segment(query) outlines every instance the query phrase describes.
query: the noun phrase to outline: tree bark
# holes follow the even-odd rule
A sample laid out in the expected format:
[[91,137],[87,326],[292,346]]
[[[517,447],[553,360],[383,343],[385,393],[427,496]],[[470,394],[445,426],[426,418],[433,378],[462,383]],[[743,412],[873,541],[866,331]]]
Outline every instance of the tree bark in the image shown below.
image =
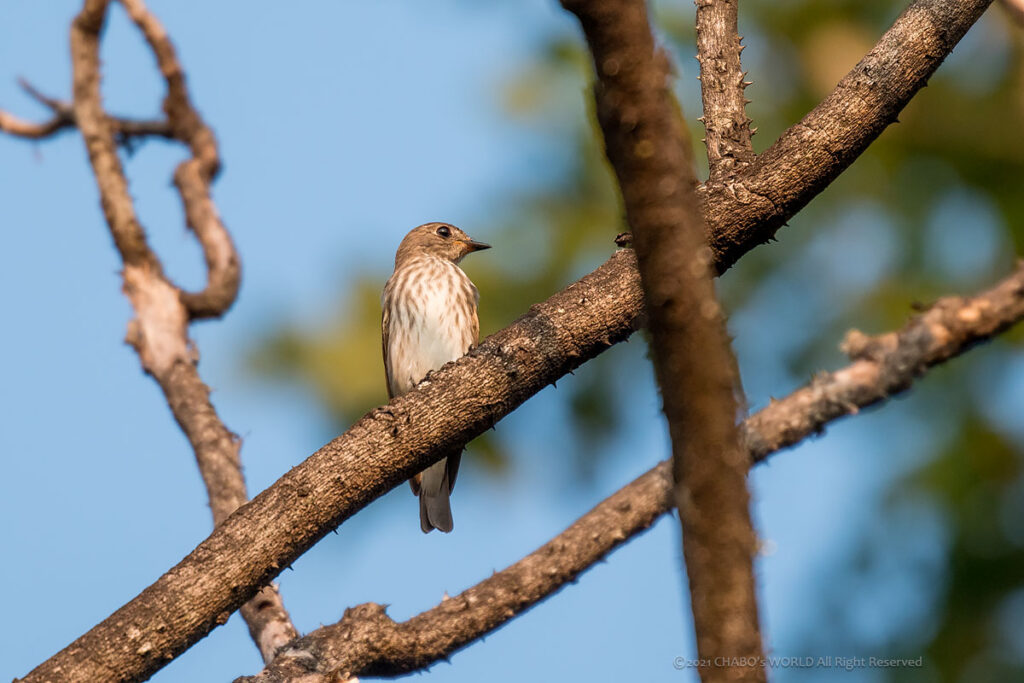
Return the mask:
[[607,156],[618,180],[635,244],[651,334],[654,366],[672,441],[676,503],[682,528],[681,538],[693,612],[701,679],[706,682],[765,681],[753,566],[757,543],[750,517],[746,475],[750,462],[738,436],[736,395],[739,385],[723,315],[715,295],[702,217],[693,188],[697,185],[685,124],[673,95],[668,55],[656,48],[643,0],[563,0],[562,4],[579,18],[594,60],[596,113],[603,133]]
[[[640,284],[631,252],[620,252],[582,281],[532,308],[526,316],[485,342],[476,353],[434,374],[419,389],[368,415],[229,518],[175,568],[89,632],[36,668],[25,680],[143,680],[201,638],[329,530],[373,499],[431,463],[430,453],[461,446],[551,382],[632,332],[643,309]],[[925,82],[992,0],[918,0],[900,16],[874,49],[849,73],[834,93],[728,186],[709,184],[698,191],[717,270],[722,273],[744,253],[770,238],[778,228],[847,167],[889,123]],[[349,467],[359,475],[349,482],[336,476]],[[466,387],[482,388],[482,393],[464,391]],[[809,129],[817,121],[825,128]]]
[[753,133],[745,109],[745,90],[748,85],[741,64],[742,45],[738,32],[738,0],[696,0],[697,14],[696,30],[703,110],[702,119],[705,129],[705,143],[712,182],[719,182],[742,171],[754,158],[751,138]]
[[[580,574],[672,509],[674,486],[670,462],[665,460],[596,506],[558,536],[522,560],[434,608],[399,624],[390,620],[383,606],[370,603],[348,609],[340,622],[317,629],[286,647],[260,675],[238,679],[238,683],[325,683],[353,676],[396,676],[423,669],[487,635],[578,578]],[[748,456],[754,463],[763,462],[772,454],[822,432],[829,423],[905,391],[931,368],[975,347],[1024,319],[1024,268],[1020,268],[994,287],[972,298],[947,297],[897,331],[871,338],[852,330],[843,345],[854,361],[840,370],[819,375],[808,385],[771,404],[744,421],[742,429]]]
[[[168,279],[139,222],[117,151],[116,126],[103,110],[100,88],[99,42],[110,1],[88,0],[73,24],[71,34],[74,101],[71,116],[82,134],[100,193],[103,210],[122,261],[124,289],[137,316],[129,325],[127,340],[137,352],[144,369],[158,383],[174,417],[191,444],[209,499],[215,527],[249,499],[241,468],[239,439],[223,422],[209,399],[209,389],[198,375],[198,352],[187,334],[190,320],[223,315],[236,299],[240,278],[240,267],[236,250],[211,201],[209,186],[220,165],[215,139],[190,102],[181,67],[166,33],[140,0],[122,0],[130,18],[139,28],[154,53],[168,88],[164,106],[170,136],[188,145],[193,156],[179,165],[174,178],[184,206],[187,221],[203,248],[208,272],[207,288],[197,293],[183,291]],[[264,661],[269,661],[278,648],[298,636],[275,586],[265,585],[241,610]]]

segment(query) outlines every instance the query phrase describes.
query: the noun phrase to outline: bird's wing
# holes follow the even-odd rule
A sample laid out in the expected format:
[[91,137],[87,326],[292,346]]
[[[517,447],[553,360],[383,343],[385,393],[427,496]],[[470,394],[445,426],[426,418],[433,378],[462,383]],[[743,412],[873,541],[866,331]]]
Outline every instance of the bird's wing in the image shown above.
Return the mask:
[[[470,282],[472,301],[468,339],[467,347],[467,351],[478,343],[479,337],[479,324],[478,313],[479,293],[477,288]],[[462,452],[461,448],[457,453],[447,456],[446,469],[449,487],[449,493],[453,490],[457,476],[461,459]]]
[[391,388],[391,373],[388,352],[390,317],[389,311],[390,307],[387,295],[385,294],[382,307],[382,320],[381,324],[382,338],[382,353],[385,372],[386,384],[389,400],[394,398]]
[[[382,353],[385,372],[386,384],[389,400],[393,399],[394,397],[391,387],[391,372],[389,360],[388,349],[390,318],[389,310],[390,308],[390,301],[385,290],[385,294],[382,298],[382,319],[381,323],[382,341]],[[409,480],[410,486],[414,495],[419,495],[420,491],[420,482],[421,474],[418,473]]]
[[472,312],[470,324],[470,342],[469,346],[476,346],[479,340],[479,323],[478,316],[479,292],[475,285],[470,283],[471,290],[473,299],[473,303],[471,307]]

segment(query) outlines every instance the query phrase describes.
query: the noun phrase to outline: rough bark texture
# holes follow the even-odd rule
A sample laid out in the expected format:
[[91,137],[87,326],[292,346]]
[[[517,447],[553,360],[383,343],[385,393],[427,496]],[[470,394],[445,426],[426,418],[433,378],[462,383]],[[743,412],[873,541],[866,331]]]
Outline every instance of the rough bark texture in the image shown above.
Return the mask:
[[839,83],[833,92],[733,179],[707,183],[700,189],[705,218],[720,273],[730,266],[754,245],[769,241],[782,226],[841,173],[891,124],[916,92],[921,89],[948,54],[993,0],[916,0],[901,15],[868,54]]
[[615,493],[539,549],[500,572],[431,609],[399,624],[389,618],[383,605],[371,603],[349,608],[340,622],[316,630],[282,650],[266,670],[256,676],[237,679],[239,683],[278,683],[305,680],[309,683],[348,679],[352,676],[394,676],[424,669],[490,632],[571,582],[596,562],[637,533],[647,528],[672,506],[670,465],[664,462]]
[[[718,273],[724,272],[749,250],[772,239],[779,228],[807,204],[858,157],[898,115],[993,0],[915,0],[895,22],[874,47],[840,82],[834,92],[737,175],[722,182],[711,181],[697,189]],[[17,120],[0,112],[0,120]],[[45,126],[20,121],[23,126]]]
[[809,385],[781,400],[776,401],[745,421],[745,439],[753,458],[760,461],[768,454],[790,446],[819,431],[828,422],[848,414],[855,414],[861,409],[909,388],[914,379],[926,370],[955,356],[1003,331],[1024,317],[1024,266],[1019,266],[1015,272],[992,289],[973,297],[949,297],[941,299],[899,331],[872,337],[855,330],[848,333],[840,348],[855,362],[841,370],[816,376]]
[[[122,608],[34,670],[25,680],[143,680],[211,630],[332,527],[431,461],[429,453],[443,446],[460,446],[552,381],[631,332],[643,311],[640,284],[632,252],[619,252],[581,282],[571,285],[483,344],[477,352],[432,376],[429,382],[385,408],[373,412],[238,511],[178,565]],[[920,0],[912,5],[827,100],[807,118],[829,122],[827,135],[815,135],[802,122],[782,135],[772,155],[762,154],[743,175],[761,195],[736,181],[727,186],[710,185],[699,191],[716,268],[721,273],[746,252],[765,240],[854,160],[909,101],[991,0]]]
[[[289,681],[320,683],[361,675],[396,675],[424,668],[492,631],[565,585],[628,539],[650,527],[659,516],[670,511],[674,500],[670,461],[664,461],[611,496],[550,542],[509,568],[406,622],[396,623],[387,617],[383,605],[366,604],[347,610],[341,622],[316,630],[288,646],[260,675],[238,679],[243,683],[282,683]],[[970,349],[1024,319],[1024,268],[1020,268],[992,289],[971,298],[946,297],[898,331],[874,337],[851,331],[843,345],[854,363],[835,372],[819,375],[807,386],[755,413],[742,424],[750,459],[757,464],[779,450],[822,432],[829,423],[906,390],[930,368]]]
[[745,110],[746,101],[744,90],[750,84],[744,80],[740,55],[743,49],[738,31],[738,0],[696,0],[697,12],[696,30],[703,110],[702,120],[705,128],[705,138],[711,181],[718,182],[743,170],[753,159],[751,120],[747,116]]
[[222,523],[188,556],[137,597],[31,673],[25,681],[70,680],[143,680],[222,622],[247,599],[329,531],[374,500],[434,462],[437,453],[446,453],[487,429],[537,391],[633,332],[641,297],[633,251],[618,251],[605,265],[546,302],[535,305],[513,325],[487,339],[463,359],[432,374],[415,389],[366,415],[347,431],[308,458]]
[[746,476],[750,461],[738,437],[736,389],[739,384],[722,313],[716,299],[710,267],[711,255],[694,189],[697,181],[687,146],[688,134],[672,93],[668,56],[656,48],[647,15],[645,0],[563,0],[563,5],[580,18],[594,61],[597,80],[594,88],[597,117],[604,136],[606,152],[619,183],[636,250],[651,334],[654,365],[672,440],[675,498],[682,529],[682,544],[694,618],[702,681],[765,681],[753,566],[757,543],[750,517]]

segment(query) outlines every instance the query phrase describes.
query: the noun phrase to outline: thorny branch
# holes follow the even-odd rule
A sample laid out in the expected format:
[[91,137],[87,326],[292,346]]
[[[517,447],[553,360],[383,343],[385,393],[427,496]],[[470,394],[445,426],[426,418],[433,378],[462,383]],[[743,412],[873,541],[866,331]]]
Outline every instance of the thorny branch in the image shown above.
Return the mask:
[[447,364],[411,391],[364,416],[346,432],[317,451],[215,528],[210,536],[178,564],[131,601],[23,679],[39,683],[73,671],[72,680],[106,680],[116,670],[115,681],[143,680],[216,626],[254,592],[253,587],[264,585],[327,533],[370,503],[431,463],[436,453],[466,442],[570,370],[632,334],[642,298],[632,250],[618,251],[606,265],[546,301],[534,305],[517,323],[492,336],[456,363]]
[[[337,524],[432,462],[430,454],[463,445],[552,381],[630,335],[642,315],[641,289],[632,252],[619,252],[587,277],[539,304],[512,325],[485,341],[476,352],[436,373],[415,390],[367,416],[239,510],[173,569],[112,615],[31,672],[25,681],[44,681],[62,676],[71,680],[96,680],[117,672],[116,680],[143,680],[200,639]],[[917,0],[898,18],[870,53],[844,78],[834,93],[751,164],[741,177],[726,184],[707,183],[699,192],[716,269],[722,273],[747,251],[770,239],[776,230],[850,165],[910,101],[992,0]]]
[[696,633],[700,677],[704,682],[766,681],[764,666],[730,662],[763,662],[753,563],[757,542],[750,517],[747,475],[749,460],[740,443],[736,423],[739,380],[721,308],[716,300],[702,216],[693,189],[697,183],[689,146],[689,136],[672,92],[669,57],[656,47],[647,14],[646,0],[561,0],[564,7],[579,17],[593,58],[596,77],[594,88],[597,117],[604,137],[606,153],[621,189],[627,222],[632,230],[648,315],[655,372],[672,441],[675,498],[681,524],[681,538]]
[[703,108],[702,122],[705,128],[705,142],[712,181],[719,182],[742,171],[754,157],[751,139],[753,133],[745,109],[746,102],[745,90],[748,85],[741,64],[741,53],[743,49],[738,31],[738,0],[696,0],[697,12],[696,32]]
[[839,371],[819,374],[805,387],[780,400],[775,401],[745,421],[745,439],[754,461],[759,461],[775,451],[792,446],[808,436],[820,432],[828,422],[860,410],[908,389],[916,378],[932,367],[944,362],[1001,333],[1024,318],[1024,264],[1020,264],[1012,274],[992,288],[973,297],[950,296],[941,299],[898,331],[876,336],[868,336],[856,330],[849,331],[840,347],[854,362]]
[[[664,461],[615,493],[532,554],[452,598],[404,622],[396,623],[386,616],[385,607],[371,603],[348,609],[340,622],[316,630],[291,644],[259,675],[238,679],[238,683],[282,683],[301,680],[305,683],[321,683],[354,675],[393,676],[426,668],[494,630],[578,578],[580,574],[634,536],[642,532],[673,507],[671,461]],[[841,346],[854,362],[838,371],[818,375],[811,383],[747,418],[741,426],[750,462],[761,463],[772,454],[822,432],[828,424],[908,390],[914,381],[932,368],[999,334],[1024,318],[1024,269],[1023,265],[996,286],[973,297],[947,297],[900,329],[874,338],[852,330]]]
[[719,273],[723,272],[754,246],[772,240],[778,229],[831,183],[890,125],[993,0],[914,0],[861,61],[839,82],[834,91],[758,156],[741,173],[720,182],[711,179],[698,190],[703,205],[705,220]]
[[239,678],[235,683],[283,683],[287,681],[322,683],[358,676],[395,676],[427,668],[503,625],[572,581],[611,551],[650,526],[672,506],[672,480],[670,463],[663,462],[595,507],[548,543],[508,568],[405,622],[397,623],[388,617],[383,605],[368,603],[348,609],[340,622],[317,629],[283,649],[268,667],[256,676]]

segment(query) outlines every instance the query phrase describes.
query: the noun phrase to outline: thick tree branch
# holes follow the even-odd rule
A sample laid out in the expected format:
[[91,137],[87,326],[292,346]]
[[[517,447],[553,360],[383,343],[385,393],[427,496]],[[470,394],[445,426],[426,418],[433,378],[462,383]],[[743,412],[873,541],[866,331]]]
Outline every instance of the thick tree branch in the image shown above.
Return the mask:
[[[632,252],[619,252],[592,274],[532,308],[528,314],[488,340],[470,356],[432,375],[430,380],[385,408],[372,412],[233,515],[182,562],[129,603],[33,671],[27,680],[46,681],[58,672],[81,674],[82,681],[117,670],[117,680],[142,680],[197,641],[334,526],[432,462],[430,453],[463,445],[548,384],[632,332],[642,312],[642,294]],[[981,0],[920,0],[904,13],[854,72],[866,65],[877,89],[870,98],[887,104],[863,109],[858,91],[843,88],[863,117],[855,119],[834,114],[845,107],[842,97],[826,99],[836,121],[832,138],[850,146],[850,150],[834,150],[836,164],[809,163],[810,150],[825,150],[822,139],[812,138],[791,158],[776,153],[769,164],[763,154],[756,160],[758,184],[766,189],[771,178],[791,184],[778,204],[762,201],[736,184],[731,191],[719,187],[700,192],[716,269],[722,273],[745,252],[762,242],[854,160],[916,92],[989,3]],[[152,646],[140,653],[140,642]]]
[[842,173],[898,116],[907,103],[927,82],[936,69],[993,0],[916,0],[906,9],[874,47],[839,83],[834,91],[798,123],[787,130],[769,149],[763,152],[738,176],[719,182],[709,181],[700,190],[706,222],[719,271],[723,272],[753,246],[771,240],[779,228]]
[[[381,605],[370,603],[348,609],[340,622],[316,630],[291,644],[259,675],[240,679],[239,683],[324,683],[354,675],[392,676],[423,669],[484,636],[565,586],[630,538],[646,530],[674,505],[671,461],[664,461],[596,506],[559,535],[522,560],[434,608],[399,624],[390,620]],[[817,376],[809,385],[753,414],[742,425],[751,462],[761,463],[772,454],[822,432],[829,423],[905,391],[929,369],[964,352],[1024,319],[1024,267],[1020,268],[993,288],[971,298],[945,297],[900,330],[872,338],[852,330],[842,346],[853,359],[851,366]]]
[[741,64],[741,53],[743,49],[738,31],[738,0],[696,0],[697,12],[696,30],[703,110],[702,120],[705,128],[705,139],[711,178],[716,183],[743,170],[754,157],[751,139],[753,133],[745,109],[746,102],[745,89],[748,85]]
[[71,680],[142,681],[222,622],[234,610],[329,531],[379,497],[433,462],[437,454],[465,443],[494,424],[536,392],[631,333],[642,303],[633,251],[625,250],[616,253],[605,265],[547,301],[534,306],[513,325],[485,340],[465,357],[431,374],[415,389],[368,414],[221,523],[193,552],[137,597],[28,675],[25,681],[45,682],[60,674]]
[[702,681],[766,681],[758,616],[753,563],[757,543],[749,512],[747,477],[749,459],[739,440],[736,367],[720,306],[716,300],[702,216],[693,189],[697,183],[688,144],[689,136],[671,89],[669,56],[656,48],[644,0],[561,0],[564,7],[579,17],[592,53],[597,80],[594,89],[597,116],[604,137],[607,156],[618,180],[637,254],[651,334],[654,365],[672,441],[675,488]]
[[580,574],[630,538],[651,526],[661,515],[672,508],[672,479],[670,462],[663,462],[596,506],[559,535],[529,555],[469,589],[404,622],[396,623],[387,616],[384,607],[373,602],[349,608],[340,622],[320,628],[283,649],[268,667],[256,676],[239,678],[235,683],[282,683],[289,681],[324,683],[335,680],[346,681],[352,676],[394,676],[427,668],[506,623],[569,583],[574,582]]

